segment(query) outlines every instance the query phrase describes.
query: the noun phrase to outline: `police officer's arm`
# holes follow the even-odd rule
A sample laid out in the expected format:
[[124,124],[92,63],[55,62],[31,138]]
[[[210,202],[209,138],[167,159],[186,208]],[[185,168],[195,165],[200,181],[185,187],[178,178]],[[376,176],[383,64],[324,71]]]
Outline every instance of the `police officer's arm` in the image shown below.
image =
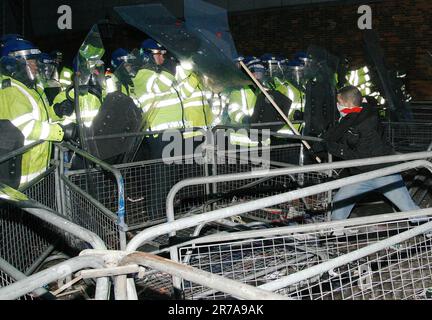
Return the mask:
[[65,103],[63,102],[67,101],[66,92],[65,91],[61,92],[54,98],[53,103],[53,104],[47,108],[48,114],[51,120],[55,122],[64,120],[64,118],[66,114],[59,112],[60,106],[60,104]]
[[243,101],[242,100],[241,92],[240,90],[236,90],[231,93],[231,94],[229,98],[228,111],[229,118],[230,118],[232,122],[238,123],[242,123],[242,121],[245,116],[244,109],[242,105]]
[[[20,130],[24,136],[25,140],[30,140],[35,141],[39,140],[52,141],[62,141],[64,133],[61,127],[57,124],[53,124],[46,121],[38,120],[33,113],[33,110],[23,109],[21,113],[14,109],[14,116],[10,119],[14,126]],[[14,88],[9,88],[2,91],[0,95],[0,105],[16,106],[15,96],[19,94],[12,89]]]
[[200,82],[199,78],[198,77],[195,73],[180,66],[178,66],[176,71],[176,75],[177,89],[183,99],[189,98],[194,92],[198,86]]

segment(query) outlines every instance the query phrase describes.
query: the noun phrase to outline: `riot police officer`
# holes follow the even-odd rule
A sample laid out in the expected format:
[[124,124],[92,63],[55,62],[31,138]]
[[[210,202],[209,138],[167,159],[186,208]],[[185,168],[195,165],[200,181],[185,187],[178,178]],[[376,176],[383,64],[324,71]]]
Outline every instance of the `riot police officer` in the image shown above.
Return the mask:
[[[18,129],[24,144],[27,145],[35,141],[42,140],[46,142],[32,148],[23,154],[21,162],[19,166],[20,172],[18,179],[21,186],[32,181],[45,171],[49,165],[51,150],[51,142],[74,138],[76,131],[75,126],[63,126],[52,123],[47,109],[48,103],[40,81],[42,74],[37,66],[40,62],[40,50],[30,42],[20,39],[10,39],[5,42],[1,50],[2,61],[7,61],[14,64],[0,70],[4,71],[10,72],[2,75],[0,94],[0,119],[12,124],[14,128]],[[16,175],[16,171],[12,170],[9,174]]]

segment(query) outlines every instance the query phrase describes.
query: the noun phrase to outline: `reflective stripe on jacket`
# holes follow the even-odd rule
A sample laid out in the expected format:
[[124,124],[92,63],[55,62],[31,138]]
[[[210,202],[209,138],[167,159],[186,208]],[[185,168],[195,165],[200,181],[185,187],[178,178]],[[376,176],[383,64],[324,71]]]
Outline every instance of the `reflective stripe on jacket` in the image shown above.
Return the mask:
[[48,112],[46,108],[48,103],[45,98],[43,92],[38,93],[36,90],[29,88],[20,82],[12,79],[10,87],[0,89],[0,119],[10,120],[22,133],[25,139],[25,145],[31,144],[33,141],[43,140],[47,141],[35,147],[23,154],[22,163],[22,168],[21,185],[29,182],[45,171],[49,165],[51,150],[51,141],[61,141],[63,138],[63,132],[60,126],[57,124],[50,123]]

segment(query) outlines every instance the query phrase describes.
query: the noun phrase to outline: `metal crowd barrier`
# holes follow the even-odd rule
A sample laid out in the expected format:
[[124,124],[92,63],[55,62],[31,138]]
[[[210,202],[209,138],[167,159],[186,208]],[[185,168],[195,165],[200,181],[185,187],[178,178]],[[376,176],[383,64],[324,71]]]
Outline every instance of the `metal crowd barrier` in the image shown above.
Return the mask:
[[[132,253],[147,241],[161,235],[272,206],[336,189],[342,186],[419,167],[423,167],[432,170],[430,162],[417,159],[431,158],[432,152],[419,153],[307,166],[257,171],[195,179],[179,183],[171,194],[170,199],[184,186],[201,184],[205,185],[248,178],[257,179],[315,172],[326,172],[333,169],[372,164],[417,160],[354,176],[246,202],[151,227],[141,232],[128,243],[125,252],[108,252],[101,246],[103,256],[116,255],[118,260],[113,269],[105,265],[106,258],[98,259],[98,255],[91,252],[89,257],[78,257],[19,281],[0,290],[0,298],[14,299],[36,290],[44,283],[54,281],[63,275],[60,270],[67,266],[69,274],[90,267],[96,270],[81,271],[81,277],[101,279],[98,297],[105,296],[108,283],[107,277],[113,275],[116,299],[138,298],[132,278],[127,278],[127,274],[138,274],[137,284],[160,294],[170,293],[175,288],[181,288],[185,298],[190,299],[233,297],[240,298],[264,297],[264,291],[254,291],[253,287],[273,291],[291,298],[312,299],[389,298],[391,292],[399,292],[399,296],[421,298],[420,290],[426,292],[430,288],[427,279],[431,277],[427,272],[430,253],[430,238],[431,222],[419,227],[414,227],[409,223],[418,217],[432,216],[431,208],[414,212],[329,223],[308,225],[294,228],[273,228],[242,233],[218,234],[194,240],[165,249],[172,253],[174,248],[177,253],[170,256],[173,261],[150,255]],[[389,250],[389,245],[401,249],[395,253],[417,253],[409,258],[405,258],[389,259],[387,253],[381,254],[381,250]],[[404,266],[398,269],[389,268],[385,278],[374,280],[375,273],[393,261]],[[316,278],[326,272],[344,285],[348,283],[342,294],[332,287],[333,282],[325,278]],[[407,269],[405,265],[413,266],[420,272],[411,277],[392,276],[394,269],[405,275]],[[373,288],[383,287],[382,283],[392,283],[393,290],[369,291]],[[376,252],[380,254],[378,260],[356,261]],[[367,294],[351,288],[358,283],[369,290]],[[193,269],[178,265],[176,261],[193,265]],[[415,286],[403,284],[400,290],[400,281],[411,281]],[[42,211],[29,209],[30,213],[42,216]],[[331,232],[344,230],[343,236],[337,236]],[[416,246],[405,246],[407,240]],[[241,287],[237,281],[245,283],[246,287]],[[242,288],[241,293],[235,290],[236,286]],[[147,267],[144,271],[134,265]],[[414,261],[421,262],[414,266]]]
[[[16,289],[22,281],[32,278],[37,278],[40,273],[32,274],[46,259],[53,249],[61,242],[67,244],[81,244],[75,249],[86,248],[82,244],[87,244],[96,249],[105,250],[106,246],[97,235],[61,217],[57,212],[46,206],[3,184],[0,184],[0,198],[2,205],[7,204],[7,211],[2,212],[1,217],[2,233],[0,268],[2,281],[2,286],[8,286],[0,290],[0,299],[9,297],[6,292],[12,291],[15,299],[33,291],[38,295],[44,294],[38,286],[21,288],[22,292]],[[96,283],[96,298],[101,299],[108,299],[108,282],[106,278],[99,278]],[[71,273],[67,270],[63,269],[56,280],[63,278]]]
[[[59,185],[58,154],[55,150],[51,166],[42,174],[26,185],[21,186],[19,190],[14,190],[0,183],[0,271],[0,287],[6,287],[33,274],[41,268],[55,249],[64,244],[73,248],[83,246],[86,241],[96,248],[106,248],[103,242],[83,228],[72,224],[63,218],[61,202],[62,198]],[[43,141],[39,141],[2,156],[0,161],[3,162],[27,151]],[[23,295],[22,299],[32,299],[47,293],[46,289],[36,289],[33,294]],[[18,195],[21,200],[17,202],[12,201],[6,190]]]
[[[46,256],[50,254],[54,247],[56,240],[56,236],[52,229],[46,224],[27,214],[21,209],[15,206],[2,202],[0,205],[0,256],[22,273],[29,274],[36,269]],[[59,194],[56,190],[56,186],[57,164],[55,163],[44,173],[30,183],[21,187],[20,191],[27,195],[31,198],[55,211],[58,210],[59,202],[59,198],[54,195]],[[2,156],[1,162],[6,161],[15,156],[23,153],[41,142],[37,142],[18,150]]]
[[[71,221],[89,230],[94,232],[101,237],[110,249],[123,249],[126,245],[126,234],[128,227],[125,218],[126,213],[125,208],[124,182],[123,177],[120,171],[87,153],[67,143],[63,143],[60,147],[60,188],[62,196],[62,211],[65,217]],[[96,169],[82,170],[75,173],[65,170],[63,157],[65,151],[72,151],[78,154],[89,162],[94,164]]]
[[[260,199],[234,205],[228,208],[223,208],[191,217],[182,218],[178,220],[173,220],[171,215],[171,222],[152,227],[141,232],[130,241],[127,247],[127,251],[135,251],[146,242],[164,234],[172,234],[177,231],[197,226],[219,220],[291,201],[338,188],[347,185],[362,181],[366,181],[370,179],[420,167],[424,167],[431,171],[431,164],[427,161],[417,160],[354,176],[296,190]],[[274,176],[315,171],[326,171],[338,168],[345,168],[353,166],[369,165],[379,163],[391,163],[425,158],[429,158],[432,154],[432,152],[383,157],[340,162],[331,164],[312,165],[308,166],[282,169],[266,172],[258,172],[248,173],[251,177]],[[170,204],[176,192],[184,186],[198,184],[202,184],[221,181],[235,181],[233,180],[244,178],[246,174],[211,177],[204,179],[194,179],[180,183],[173,189],[167,202]],[[162,286],[166,290],[167,279],[159,276],[155,279],[157,283],[156,288]],[[171,259],[176,261],[179,259],[176,247],[175,246],[165,250],[170,251]],[[174,279],[173,284],[175,288],[179,288],[179,279]],[[172,205],[168,205],[169,209],[172,215]],[[219,235],[217,234],[214,238],[216,242]]]
[[[182,180],[195,177],[205,177],[230,173],[249,172],[260,167],[249,160],[241,162],[241,154],[250,155],[251,149],[246,151],[222,152],[215,150],[213,155],[209,156],[212,152],[207,149],[200,165],[190,157],[163,159],[131,163],[89,170],[70,171],[62,176],[63,211],[73,220],[100,235],[108,244],[110,248],[118,249],[125,246],[127,231],[137,230],[161,223],[166,222],[166,213],[165,200],[169,190],[173,185]],[[326,180],[330,173],[307,173],[293,177],[279,177],[269,180],[260,181],[247,179],[220,184],[202,185],[184,188],[177,196],[175,213],[177,217],[204,212],[235,203],[257,199],[282,192],[288,188],[320,183]],[[248,218],[263,222],[283,222],[297,217],[301,218],[311,207],[323,212],[331,199],[331,193],[324,193],[320,195],[314,195],[306,201],[295,201],[288,206],[271,208],[247,213]],[[430,140],[424,132],[417,134],[417,129],[422,125],[425,130],[431,127],[426,124],[405,124],[387,123],[387,131],[391,141],[402,149],[407,150],[405,140],[414,141],[414,146],[410,141],[409,145],[415,149],[426,150]],[[282,146],[270,146],[271,162],[268,168],[275,168],[301,164],[303,159],[303,151],[300,143],[293,143]],[[124,179],[123,184],[116,180],[114,171]],[[402,132],[402,128],[410,128],[411,137]],[[234,160],[221,163],[221,159]],[[89,180],[91,185],[93,190],[88,190]],[[89,162],[98,162],[96,158]],[[266,147],[260,147],[261,152]],[[119,222],[122,217],[125,222]],[[124,187],[124,194],[120,189]]]
[[385,130],[385,135],[387,139],[392,145],[396,151],[404,153],[430,150],[432,141],[432,124],[430,123],[395,122],[382,122]]
[[[125,231],[145,228],[166,221],[166,197],[172,186],[182,180],[197,177],[204,177],[231,172],[246,172],[254,169],[254,165],[250,159],[242,163],[225,161],[222,165],[215,160],[222,155],[208,157],[208,153],[202,156],[186,156],[101,167],[93,169],[69,171],[61,176],[61,180],[64,184],[64,211],[74,221],[99,234],[108,244],[110,248],[118,249],[117,240],[113,235],[115,234],[116,217],[121,201],[120,196],[124,196],[124,207]],[[233,184],[218,187],[218,191],[208,185],[184,189],[179,193],[176,214],[179,217],[187,214],[204,212],[212,209],[204,205],[211,195],[221,192],[227,193],[236,189],[238,185]],[[271,167],[298,164],[300,151],[300,143],[273,147],[269,150],[273,156],[279,159],[296,159],[297,163],[271,162]],[[114,171],[124,179],[124,194],[119,193],[119,183],[114,177]],[[267,189],[271,189],[273,185],[282,186],[283,182],[267,182]],[[100,165],[96,159],[90,159],[89,154],[81,154],[90,161]],[[239,160],[239,152],[235,152]],[[315,179],[316,184],[321,180]],[[273,194],[279,191],[274,189]],[[260,197],[266,196],[261,193]]]
[[[194,267],[254,286],[273,291],[293,299],[310,300],[334,300],[363,299],[367,300],[410,299],[431,299],[427,295],[432,288],[432,209],[426,209],[411,213],[400,213],[371,217],[352,219],[345,221],[295,227],[277,228],[235,233],[228,235],[214,235],[199,239],[178,249],[180,261]],[[182,280],[182,289],[186,299],[226,299],[231,297],[219,291],[204,287],[190,281]],[[420,216],[429,223],[423,226],[415,227],[409,221]],[[342,232],[338,237],[334,232]]]

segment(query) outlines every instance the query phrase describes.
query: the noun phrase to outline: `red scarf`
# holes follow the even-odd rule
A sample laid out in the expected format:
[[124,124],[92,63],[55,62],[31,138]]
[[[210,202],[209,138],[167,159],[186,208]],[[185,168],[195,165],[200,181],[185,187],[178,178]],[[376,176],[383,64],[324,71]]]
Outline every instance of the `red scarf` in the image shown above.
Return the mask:
[[345,108],[341,110],[340,111],[341,115],[342,113],[344,117],[345,116],[352,113],[360,113],[362,109],[364,108],[356,106],[358,107],[349,108]]

